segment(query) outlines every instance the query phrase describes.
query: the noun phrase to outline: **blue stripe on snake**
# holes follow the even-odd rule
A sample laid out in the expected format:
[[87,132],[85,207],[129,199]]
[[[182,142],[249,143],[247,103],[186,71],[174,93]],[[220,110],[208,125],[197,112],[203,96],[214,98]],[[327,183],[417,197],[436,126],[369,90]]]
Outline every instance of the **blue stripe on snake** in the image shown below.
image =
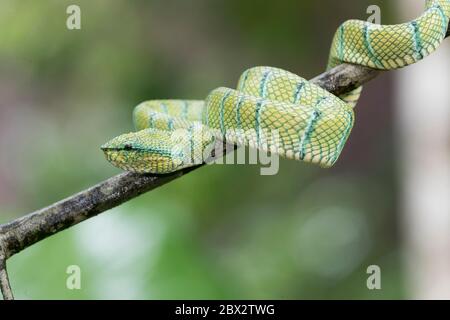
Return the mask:
[[266,71],[263,75],[260,85],[259,92],[260,97],[264,98],[266,97],[267,85],[268,79],[270,75],[270,71]]
[[342,24],[339,28],[339,38],[340,36],[339,45],[339,49],[338,56],[340,60],[343,60],[344,56],[344,24]]
[[189,137],[190,149],[190,159],[193,164],[194,162],[194,141],[193,130],[194,126],[190,126],[188,130]]
[[[438,9],[442,19],[443,19],[443,34],[445,34],[447,30],[449,21],[448,17],[445,14],[442,7],[438,4],[436,6],[437,10]],[[450,0],[449,1],[450,3]]]
[[237,129],[241,129],[241,122],[240,109],[242,105],[243,99],[243,98],[244,97],[240,96],[237,103],[236,110],[236,127]]
[[413,33],[415,48],[415,53],[416,53],[418,58],[421,59],[423,58],[422,50],[423,50],[422,40],[421,40],[419,27],[416,21],[412,21],[411,24],[411,25],[413,29]]
[[364,44],[366,48],[373,63],[378,67],[383,67],[382,63],[379,61],[371,45],[370,40],[370,34],[369,25],[365,25],[364,30]]
[[295,104],[299,102],[301,97],[301,91],[305,85],[305,84],[306,83],[302,82],[298,84],[294,95],[294,99],[293,103],[295,103]]
[[307,143],[309,142],[311,133],[312,133],[314,128],[314,124],[316,123],[320,116],[320,112],[318,110],[314,110],[312,113],[304,132],[303,136],[301,137],[300,144],[300,159],[302,159],[303,160],[306,154],[305,149]]
[[223,97],[220,104],[220,125],[222,133],[225,135],[226,131],[224,120],[224,106],[226,99],[230,96],[231,92],[232,91],[228,91]]
[[255,122],[255,126],[257,139],[257,146],[261,145],[260,144],[260,130],[261,128],[260,123],[260,119],[261,111],[265,103],[265,100],[259,100],[256,106]]
[[188,112],[189,106],[187,101],[184,101],[183,108],[183,113],[182,115],[184,119],[187,119],[188,117]]

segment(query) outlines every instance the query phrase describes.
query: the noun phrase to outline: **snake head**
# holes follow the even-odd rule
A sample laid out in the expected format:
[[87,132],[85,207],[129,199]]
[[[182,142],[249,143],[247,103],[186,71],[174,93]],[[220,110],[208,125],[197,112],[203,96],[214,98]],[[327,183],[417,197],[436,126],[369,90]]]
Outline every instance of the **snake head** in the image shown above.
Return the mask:
[[101,147],[108,161],[115,166],[124,170],[139,173],[150,173],[161,174],[173,172],[183,168],[199,164],[203,162],[203,151],[207,145],[213,142],[212,136],[205,134],[201,126],[188,129],[178,129],[173,131],[169,131],[154,129],[146,129],[135,132],[124,134],[112,139]]
[[123,134],[113,139],[101,146],[107,160],[115,166],[124,170],[139,173],[166,173],[175,171],[181,168],[183,164],[183,158],[177,144],[173,143],[170,133],[164,131],[153,129],[147,129],[139,131]]

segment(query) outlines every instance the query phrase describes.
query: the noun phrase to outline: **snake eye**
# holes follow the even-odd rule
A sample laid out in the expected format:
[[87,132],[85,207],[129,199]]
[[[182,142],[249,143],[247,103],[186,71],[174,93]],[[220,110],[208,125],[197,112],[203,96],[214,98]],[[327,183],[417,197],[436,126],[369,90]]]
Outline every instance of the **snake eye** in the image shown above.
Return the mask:
[[132,150],[132,145],[130,144],[125,144],[124,146],[124,150]]

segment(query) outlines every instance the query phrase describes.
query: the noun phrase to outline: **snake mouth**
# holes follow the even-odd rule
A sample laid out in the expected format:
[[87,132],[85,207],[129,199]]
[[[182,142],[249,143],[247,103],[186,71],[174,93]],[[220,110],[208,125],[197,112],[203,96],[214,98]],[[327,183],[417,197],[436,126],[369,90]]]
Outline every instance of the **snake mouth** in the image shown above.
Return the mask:
[[112,152],[117,151],[115,152],[124,151],[139,151],[139,148],[134,148],[132,144],[125,144],[122,146],[112,146],[110,141],[101,146],[100,149],[105,152]]

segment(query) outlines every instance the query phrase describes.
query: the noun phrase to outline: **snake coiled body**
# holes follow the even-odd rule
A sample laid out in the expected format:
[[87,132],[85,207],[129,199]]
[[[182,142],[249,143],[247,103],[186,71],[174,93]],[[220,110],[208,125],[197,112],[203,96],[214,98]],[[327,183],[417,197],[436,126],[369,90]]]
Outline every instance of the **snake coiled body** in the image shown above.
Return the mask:
[[[292,159],[315,163],[328,168],[336,162],[354,124],[354,108],[363,88],[358,88],[347,94],[338,97],[294,74],[277,68],[267,67],[254,67],[244,72],[241,76],[236,89],[220,88],[213,90],[205,100],[153,100],[141,103],[134,110],[133,119],[137,131],[119,136],[102,146],[107,159],[114,165],[125,170],[143,173],[149,172],[159,174],[171,172],[203,162],[217,139],[239,145],[245,145]],[[445,37],[450,17],[450,0],[427,0],[425,13],[413,21],[396,25],[379,25],[357,20],[346,21],[337,30],[332,43],[328,65],[328,69],[343,63],[352,63],[382,70],[396,69],[415,63],[435,51]]]

